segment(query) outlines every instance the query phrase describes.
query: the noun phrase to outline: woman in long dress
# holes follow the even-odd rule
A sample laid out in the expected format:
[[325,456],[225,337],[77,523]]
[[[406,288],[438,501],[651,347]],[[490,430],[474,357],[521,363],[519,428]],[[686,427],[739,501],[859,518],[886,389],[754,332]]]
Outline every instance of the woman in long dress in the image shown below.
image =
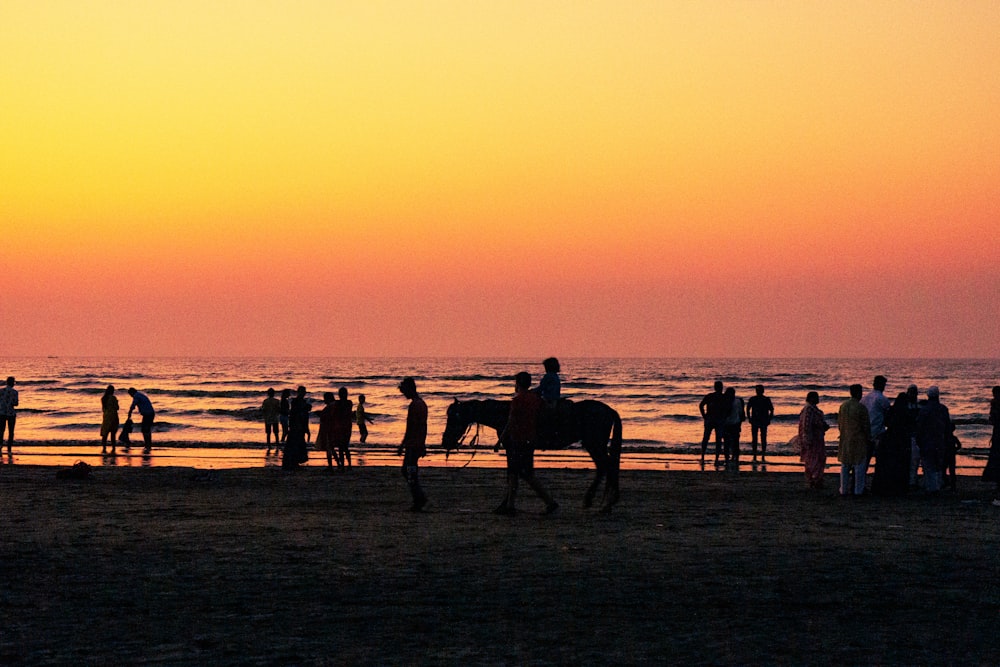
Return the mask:
[[909,408],[909,397],[907,393],[899,393],[887,416],[886,431],[878,442],[876,453],[876,465],[872,483],[872,493],[878,495],[903,495],[908,491],[909,481],[911,438],[915,430],[915,419]]
[[288,436],[283,452],[282,469],[294,469],[308,460],[308,454],[306,446],[306,439],[309,429],[309,414],[311,410],[311,404],[305,399],[307,389],[303,386],[298,386],[296,397],[290,401],[289,428]]
[[799,416],[799,423],[798,434],[800,446],[800,460],[804,463],[806,479],[811,489],[822,489],[826,462],[826,454],[825,433],[829,428],[822,410],[818,409],[819,397],[817,392],[812,391],[807,394],[806,403]]
[[102,454],[107,453],[107,442],[110,435],[111,442],[111,452],[113,455],[116,451],[116,440],[119,423],[119,404],[115,394],[115,387],[109,384],[101,398],[102,412],[101,436],[102,444]]
[[987,464],[983,472],[983,480],[995,482],[993,505],[1000,506],[1000,386],[994,386],[992,390],[993,398],[990,405],[989,422],[993,427],[991,443]]

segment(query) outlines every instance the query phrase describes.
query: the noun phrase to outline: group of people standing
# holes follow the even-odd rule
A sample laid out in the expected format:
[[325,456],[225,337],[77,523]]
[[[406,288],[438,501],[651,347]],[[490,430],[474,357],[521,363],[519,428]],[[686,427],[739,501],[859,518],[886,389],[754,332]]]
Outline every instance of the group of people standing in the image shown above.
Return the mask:
[[[701,446],[701,463],[704,464],[709,440],[714,432],[715,438],[715,465],[738,469],[740,452],[739,445],[743,421],[749,421],[751,426],[752,449],[753,463],[758,461],[758,441],[760,445],[760,461],[766,464],[767,437],[768,427],[774,416],[774,407],[770,397],[766,396],[764,386],[760,384],[755,386],[755,395],[745,403],[742,398],[738,397],[733,387],[725,388],[723,382],[716,380],[713,392],[706,395],[699,404],[699,410],[704,421],[704,431]],[[720,462],[720,455],[724,458]]]
[[[874,378],[871,391],[865,393],[861,384],[849,387],[849,397],[838,407],[837,418],[839,433],[837,455],[840,466],[839,494],[853,497],[869,492],[879,495],[900,495],[917,486],[919,472],[923,470],[923,489],[931,494],[956,486],[956,455],[962,444],[955,435],[955,426],[936,386],[928,387],[925,399],[920,400],[917,385],[911,384],[892,401],[885,394],[887,378],[879,374]],[[755,387],[755,394],[745,404],[732,387],[724,388],[722,381],[716,381],[713,392],[706,395],[698,405],[705,425],[701,446],[701,461],[703,465],[711,435],[716,436],[715,465],[738,468],[740,435],[743,422],[749,420],[752,430],[753,462],[757,461],[759,441],[761,462],[766,462],[768,426],[774,417],[774,406],[761,384]],[[809,391],[799,416],[796,443],[810,488],[822,488],[827,457],[825,434],[830,427],[820,406],[818,392]],[[983,477],[996,483],[996,498],[1000,506],[1000,445],[997,434],[1000,423],[1000,387],[994,387],[989,420],[994,429],[989,461]],[[868,474],[873,458],[876,463],[870,486]]]
[[[271,437],[274,436],[274,450],[276,454],[284,444],[282,467],[293,468],[307,461],[307,443],[311,437],[309,422],[312,405],[306,398],[306,388],[299,385],[295,397],[291,397],[291,389],[284,389],[279,400],[274,389],[270,387],[261,407],[261,413],[265,424],[266,456],[270,456],[272,447]],[[358,424],[361,444],[365,443],[368,435],[367,424],[374,420],[365,412],[365,395],[359,395],[356,411],[345,387],[340,387],[336,397],[331,391],[323,394],[324,407],[318,411],[319,427],[315,443],[316,448],[326,452],[328,468],[332,470],[335,462],[338,471],[349,470],[352,466],[350,443],[354,422]]]
[[[152,429],[155,418],[155,411],[151,402],[146,394],[133,388],[126,390],[132,400],[125,423],[120,425],[119,416],[119,403],[115,394],[116,390],[114,386],[109,384],[101,396],[102,420],[100,432],[102,443],[102,454],[108,454],[108,441],[111,445],[110,453],[115,455],[119,442],[126,449],[130,447],[130,435],[133,429],[132,413],[137,410],[141,418],[140,427],[144,442],[144,449],[148,452],[152,445]],[[121,425],[121,433],[117,432]]]
[[[926,399],[920,400],[917,386],[912,384],[891,402],[885,395],[886,377],[879,375],[874,378],[872,390],[865,394],[861,384],[850,385],[849,398],[840,405],[837,416],[839,436],[837,457],[840,464],[839,492],[842,497],[859,496],[868,492],[868,470],[874,457],[876,465],[869,492],[878,495],[900,495],[917,486],[918,471],[922,468],[924,491],[934,495],[943,488],[956,486],[956,454],[961,445],[954,433],[955,427],[947,407],[941,403],[939,387],[931,386],[926,390]],[[817,392],[809,392],[799,418],[798,443],[807,481],[811,488],[822,488],[826,459],[825,433],[829,427],[818,405],[819,399]]]

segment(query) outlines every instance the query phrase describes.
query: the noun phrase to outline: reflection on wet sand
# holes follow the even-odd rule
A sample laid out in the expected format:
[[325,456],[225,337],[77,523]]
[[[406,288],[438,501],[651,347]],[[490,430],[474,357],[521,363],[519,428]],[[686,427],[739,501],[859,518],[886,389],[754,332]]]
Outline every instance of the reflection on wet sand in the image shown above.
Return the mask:
[[[155,447],[151,450],[133,448],[102,455],[99,449],[80,445],[17,445],[12,455],[0,455],[0,464],[67,466],[81,460],[95,466],[144,467],[186,467],[200,469],[239,469],[263,467],[281,467],[281,452],[273,452],[267,456],[261,448]],[[622,454],[621,467],[626,470],[726,472],[710,463],[702,464],[698,455],[672,452],[638,452]],[[421,462],[422,466],[449,468],[503,468],[506,464],[503,454],[484,449],[457,453],[431,452]],[[536,468],[571,469],[588,469],[593,467],[589,454],[578,449],[536,452],[535,461]],[[764,464],[741,460],[739,472],[802,472],[802,466],[797,455],[771,455]],[[392,447],[373,447],[362,450],[355,449],[355,466],[398,467],[402,460]],[[984,462],[977,458],[959,455],[958,460],[959,475],[980,475]],[[305,465],[314,467],[325,466],[320,452],[310,451],[310,461]],[[827,466],[828,471],[839,469],[835,456]]]

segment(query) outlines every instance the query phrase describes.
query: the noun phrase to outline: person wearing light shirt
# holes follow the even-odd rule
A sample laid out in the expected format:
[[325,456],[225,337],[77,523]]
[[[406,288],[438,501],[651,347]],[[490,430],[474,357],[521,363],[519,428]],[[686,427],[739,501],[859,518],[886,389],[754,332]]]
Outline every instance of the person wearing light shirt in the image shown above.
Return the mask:
[[140,428],[143,435],[145,450],[151,449],[151,437],[152,427],[155,416],[155,412],[150,400],[144,393],[140,392],[134,388],[129,388],[128,393],[132,398],[132,403],[129,409],[128,416],[130,420],[133,412],[136,408],[142,418]]

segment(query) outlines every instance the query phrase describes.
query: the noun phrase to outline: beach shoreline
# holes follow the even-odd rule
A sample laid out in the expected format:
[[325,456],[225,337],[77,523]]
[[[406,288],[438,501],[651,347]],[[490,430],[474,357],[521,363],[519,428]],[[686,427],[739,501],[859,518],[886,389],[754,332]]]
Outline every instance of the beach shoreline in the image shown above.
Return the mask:
[[542,516],[542,502],[525,489],[515,518],[493,515],[504,485],[499,469],[424,467],[421,472],[430,500],[427,513],[411,514],[405,484],[397,469],[377,465],[334,476],[322,470],[148,468],[100,467],[83,481],[57,480],[55,467],[13,465],[0,468],[4,628],[0,651],[3,662],[93,664],[151,662],[178,664],[566,664],[672,662],[731,664],[995,664],[1000,658],[994,627],[1000,594],[996,555],[1000,542],[988,484],[962,478],[957,492],[928,497],[839,499],[830,473],[825,491],[811,493],[800,474],[622,471],[622,502],[610,515],[580,507],[589,471],[545,468],[537,473],[562,506],[555,516]]

